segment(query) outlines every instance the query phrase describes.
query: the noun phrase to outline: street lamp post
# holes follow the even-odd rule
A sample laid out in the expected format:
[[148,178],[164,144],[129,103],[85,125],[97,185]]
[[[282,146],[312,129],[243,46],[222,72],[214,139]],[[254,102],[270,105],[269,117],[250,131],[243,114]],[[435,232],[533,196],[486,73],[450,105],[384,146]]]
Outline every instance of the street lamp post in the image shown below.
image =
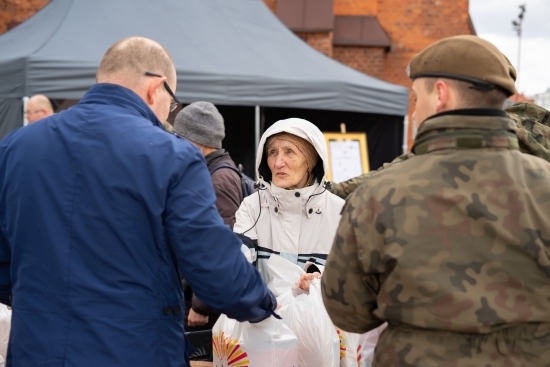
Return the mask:
[[520,69],[521,47],[522,25],[522,24],[524,16],[526,9],[526,4],[523,4],[519,6],[520,10],[520,14],[518,15],[518,19],[512,21],[512,26],[513,24],[514,29],[517,33],[518,37],[518,52],[517,59],[518,57],[517,66],[517,71],[516,84],[519,94],[519,73]]

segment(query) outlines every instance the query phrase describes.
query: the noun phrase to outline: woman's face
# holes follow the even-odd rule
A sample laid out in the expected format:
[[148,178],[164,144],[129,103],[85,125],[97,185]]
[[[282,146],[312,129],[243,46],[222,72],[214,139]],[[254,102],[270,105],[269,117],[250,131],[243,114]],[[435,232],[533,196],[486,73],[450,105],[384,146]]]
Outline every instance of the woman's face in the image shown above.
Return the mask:
[[295,144],[285,140],[276,138],[269,142],[267,149],[267,162],[272,174],[272,183],[281,188],[290,189],[302,188],[306,186],[308,181],[307,162],[305,157]]

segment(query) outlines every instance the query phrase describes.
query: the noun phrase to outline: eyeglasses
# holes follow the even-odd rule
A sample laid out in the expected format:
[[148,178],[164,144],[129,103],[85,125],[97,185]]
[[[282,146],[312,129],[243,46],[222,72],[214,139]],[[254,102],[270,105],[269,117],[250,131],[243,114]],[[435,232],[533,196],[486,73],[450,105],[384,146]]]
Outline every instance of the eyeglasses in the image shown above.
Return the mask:
[[33,115],[37,113],[45,111],[43,109],[39,109],[37,110],[32,111],[26,110],[25,109],[24,114],[27,115]]
[[[172,98],[175,101],[170,103],[170,112],[173,112],[177,107],[180,103],[166,81],[163,83],[166,90]],[[147,76],[159,77],[162,78],[163,76],[146,71],[145,74]]]

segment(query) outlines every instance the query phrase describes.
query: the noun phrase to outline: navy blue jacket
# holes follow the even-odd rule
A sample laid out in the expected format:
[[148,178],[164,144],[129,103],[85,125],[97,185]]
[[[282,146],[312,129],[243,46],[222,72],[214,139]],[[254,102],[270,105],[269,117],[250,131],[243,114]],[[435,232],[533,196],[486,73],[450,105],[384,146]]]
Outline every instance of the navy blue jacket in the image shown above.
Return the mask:
[[150,108],[133,91],[111,84],[98,84],[90,89],[79,104],[65,111],[15,131],[0,142],[0,302],[13,304],[13,316],[7,366],[75,367],[96,366],[186,366],[183,320],[183,298],[180,280],[184,276],[201,301],[239,320],[259,321],[269,316],[275,304],[259,274],[245,259],[240,250],[241,242],[223,222],[217,211],[210,176],[201,153],[188,142],[164,131]]

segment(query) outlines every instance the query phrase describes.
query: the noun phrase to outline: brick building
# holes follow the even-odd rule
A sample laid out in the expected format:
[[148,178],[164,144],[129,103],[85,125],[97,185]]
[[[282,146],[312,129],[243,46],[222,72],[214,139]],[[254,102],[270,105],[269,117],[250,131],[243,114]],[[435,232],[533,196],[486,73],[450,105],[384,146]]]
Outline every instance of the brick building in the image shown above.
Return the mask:
[[[392,83],[410,87],[411,83],[405,72],[410,59],[428,45],[440,39],[451,36],[465,34],[475,34],[475,30],[469,15],[469,0],[446,1],[442,0],[263,0],[266,4],[279,18],[291,30],[315,49],[340,62],[366,74]],[[411,94],[409,113],[413,111],[413,98]],[[411,140],[413,127],[409,125],[409,143]]]
[[[314,48],[328,56],[359,71],[389,82],[410,87],[411,83],[404,72],[412,56],[434,41],[450,36],[462,34],[475,34],[468,10],[469,0],[446,1],[442,0],[263,0],[268,7],[298,36]],[[49,0],[0,0],[0,34],[14,27],[27,19],[49,2]],[[410,101],[410,113],[412,110],[412,95]],[[409,137],[413,135],[410,126]]]
[[1,34],[23,22],[34,14],[49,2],[49,0],[0,0],[0,34]]

